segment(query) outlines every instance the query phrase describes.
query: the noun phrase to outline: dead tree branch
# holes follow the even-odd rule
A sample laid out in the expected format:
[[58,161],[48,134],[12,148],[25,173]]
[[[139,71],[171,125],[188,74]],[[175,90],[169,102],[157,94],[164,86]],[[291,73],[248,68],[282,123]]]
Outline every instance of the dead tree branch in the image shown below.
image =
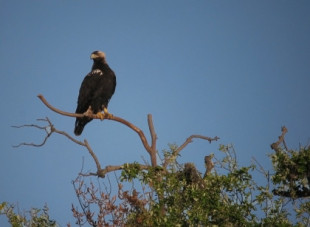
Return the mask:
[[[67,133],[59,130],[54,127],[50,120],[46,117],[45,119],[36,119],[39,121],[44,121],[48,123],[48,125],[46,126],[40,126],[35,124],[31,124],[18,126],[11,126],[15,128],[29,127],[33,127],[37,128],[41,130],[45,130],[47,134],[42,143],[41,144],[27,143],[22,143],[12,147],[18,147],[23,145],[28,146],[33,146],[38,147],[43,146],[49,137],[54,133],[56,133],[62,135],[66,137],[73,142],[86,148],[93,159],[95,163],[97,168],[97,172],[95,173],[87,173],[89,174],[80,173],[81,176],[97,176],[103,178],[104,178],[107,173],[115,171],[124,169],[126,166],[126,164],[122,165],[114,166],[107,166],[103,169],[102,169],[99,161],[96,155],[93,151],[87,140],[85,138],[84,142],[78,140],[74,138]],[[141,170],[142,169],[146,169],[149,167],[145,165],[140,165]]]
[[[95,173],[89,172],[91,173],[83,174],[82,173],[79,175],[84,176],[97,176],[103,178],[104,178],[106,174],[112,172],[124,169],[125,167],[126,169],[126,164],[122,164],[124,165],[118,165],[114,166],[110,165],[105,167],[104,169],[100,169]],[[148,169],[149,167],[148,165],[144,165],[140,164],[139,166],[141,170],[144,169]]]
[[165,160],[163,166],[165,169],[171,161],[175,159],[178,155],[189,143],[193,142],[193,139],[196,138],[197,138],[209,141],[210,144],[212,141],[216,141],[220,139],[220,138],[216,136],[213,138],[200,135],[191,135],[191,136],[187,138],[185,142],[173,152],[170,158]]
[[17,126],[11,126],[15,128],[30,127],[34,127],[43,130],[45,130],[46,134],[46,135],[42,143],[40,144],[28,143],[24,142],[14,146],[12,147],[19,147],[23,145],[25,146],[29,146],[40,147],[44,145],[49,137],[55,132],[55,133],[63,135],[73,142],[79,145],[86,147],[86,148],[92,157],[95,162],[97,168],[97,172],[99,172],[101,170],[101,166],[97,157],[91,148],[86,139],[85,138],[84,143],[74,138],[67,133],[63,131],[57,130],[53,125],[50,120],[46,117],[45,119],[36,119],[39,121],[44,121],[48,123],[48,125],[46,126],[41,126],[33,124]]
[[149,152],[151,157],[151,162],[153,167],[157,165],[156,154],[156,149],[157,135],[156,135],[153,123],[152,116],[151,114],[148,114],[148,122],[151,138],[151,152]]
[[[154,128],[152,121],[152,117],[150,113],[148,116],[149,129],[150,127],[152,142],[152,147],[148,144],[147,140],[142,130],[136,126],[122,118],[115,116],[109,117],[108,119],[105,115],[104,118],[105,119],[116,121],[121,123],[125,125],[134,131],[139,135],[140,139],[146,150],[149,154],[151,158],[151,162],[153,167],[157,166],[156,155],[156,149],[152,149],[157,147],[156,146],[156,139],[155,141],[156,136]],[[49,104],[43,95],[39,94],[38,97],[48,108],[55,112],[65,116],[74,117],[86,117],[84,116],[90,117],[94,119],[100,119],[97,115],[93,114],[83,113],[85,114],[77,114],[63,111],[56,108]]]
[[[45,138],[41,144],[29,143],[21,143],[13,147],[18,147],[23,145],[30,146],[40,147],[44,145],[49,137],[54,133],[60,134],[66,137],[73,142],[86,148],[93,159],[96,165],[97,169],[97,173],[80,173],[80,175],[85,176],[97,176],[103,178],[108,173],[114,171],[121,170],[125,168],[126,164],[122,165],[114,166],[107,166],[102,169],[99,160],[86,139],[82,142],[74,138],[67,133],[59,130],[54,127],[50,120],[46,117],[45,119],[38,119],[38,121],[44,121],[49,124],[46,126],[41,126],[34,124],[29,124],[18,126],[11,126],[16,128],[29,127],[33,127],[37,128],[41,130],[45,130],[46,134]],[[115,116],[104,116],[104,119],[115,121],[125,125],[137,133],[144,147],[150,156],[152,168],[157,166],[157,155],[156,147],[157,137],[154,126],[151,114],[148,114],[147,118],[151,139],[151,144],[150,146],[142,130],[133,124],[122,118]],[[171,157],[164,160],[163,166],[165,169],[171,161],[176,158],[179,153],[195,138],[203,139],[209,141],[210,143],[219,139],[217,136],[213,138],[208,137],[199,135],[192,135],[187,138],[185,142],[173,152]],[[48,108],[57,113],[65,116],[81,118],[86,116],[95,119],[101,119],[96,115],[88,112],[81,114],[72,113],[63,111],[56,108],[49,104],[43,95],[39,94],[38,97]],[[149,167],[146,165],[140,165],[140,168],[145,169]],[[207,170],[211,171],[212,167]]]
[[13,145],[14,148],[17,148],[21,146],[30,146],[39,147],[43,146],[46,142],[47,140],[53,132],[54,131],[54,127],[51,123],[48,118],[44,118],[46,119],[37,119],[37,121],[45,121],[49,123],[47,126],[41,126],[34,124],[27,124],[19,126],[10,126],[14,128],[32,127],[40,129],[45,131],[46,135],[44,139],[41,144],[29,143],[23,142],[17,145]]

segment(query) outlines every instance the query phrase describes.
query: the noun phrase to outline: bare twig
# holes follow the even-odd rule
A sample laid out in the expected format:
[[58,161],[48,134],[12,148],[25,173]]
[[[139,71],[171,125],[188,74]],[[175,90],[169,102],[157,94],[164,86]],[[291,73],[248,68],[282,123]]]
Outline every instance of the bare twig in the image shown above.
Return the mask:
[[[103,178],[104,178],[107,173],[111,172],[115,172],[115,171],[124,169],[126,166],[126,164],[122,164],[124,165],[110,166],[112,165],[107,166],[103,169],[99,169],[96,173],[93,173],[91,172],[87,174],[80,173],[79,175],[84,176],[97,176]],[[150,167],[147,165],[139,165],[140,169],[147,169]]]
[[183,150],[188,144],[192,142],[193,138],[197,138],[209,141],[210,144],[213,141],[217,141],[219,138],[220,140],[220,138],[216,136],[216,137],[213,138],[200,135],[191,135],[191,136],[187,138],[185,142],[175,151],[175,156],[177,156],[181,150]]
[[[90,146],[87,140],[85,138],[84,143],[78,140],[77,140],[71,136],[67,133],[63,131],[58,130],[54,127],[52,127],[53,130],[51,131],[62,135],[63,135],[73,142],[79,145],[86,147],[86,148],[92,157],[96,165],[97,169],[97,171],[101,170],[101,166],[97,157]],[[48,119],[50,126],[51,124],[51,123]]]
[[16,128],[27,127],[34,127],[42,130],[44,129],[47,134],[42,143],[40,144],[28,143],[24,142],[14,146],[12,147],[19,147],[23,145],[28,146],[40,147],[44,145],[49,137],[55,132],[56,133],[63,135],[73,142],[79,145],[86,147],[88,151],[93,158],[97,167],[97,171],[100,171],[101,169],[100,163],[99,163],[98,159],[88,143],[87,140],[84,140],[84,143],[74,138],[67,133],[63,131],[57,130],[53,125],[50,120],[46,117],[45,119],[36,119],[39,121],[44,121],[48,122],[48,125],[46,126],[40,126],[33,124],[18,126],[11,126]]
[[30,127],[34,127],[40,129],[46,129],[46,126],[40,126],[33,124],[23,124],[25,125],[17,126],[12,126],[10,127],[17,128]]
[[220,138],[216,136],[216,137],[213,138],[200,135],[191,135],[191,136],[187,138],[185,142],[173,152],[170,158],[165,160],[164,164],[163,165],[165,169],[171,161],[175,159],[180,152],[190,143],[191,143],[194,138],[197,138],[209,141],[210,144],[212,141],[216,141],[220,139]]
[[46,135],[42,143],[38,144],[32,143],[28,143],[24,142],[17,145],[13,145],[14,148],[17,148],[21,146],[30,146],[39,147],[43,146],[46,142],[47,140],[53,132],[54,131],[54,127],[53,126],[47,117],[44,119],[37,119],[37,121],[44,121],[48,122],[49,125],[45,126],[41,126],[34,124],[27,124],[19,126],[13,126],[11,127],[15,128],[32,127],[37,128],[46,132]]
[[97,172],[99,172],[101,170],[101,166],[97,157],[91,148],[87,140],[85,138],[84,142],[85,146],[89,152],[90,154],[93,158],[96,164],[97,168]]
[[43,146],[46,142],[49,136],[46,136],[41,144],[29,143],[23,142],[17,145],[13,145],[12,147],[17,148],[21,146],[30,146],[39,147]]
[[67,133],[63,131],[57,130],[55,127],[53,131],[59,134],[63,135],[73,142],[82,146],[88,147],[86,145],[86,144],[78,140],[77,140],[71,136]]
[[[92,215],[90,211],[89,203],[83,203],[82,199],[85,200],[86,200],[85,194],[82,192],[83,180],[80,180],[78,175],[78,177],[74,180],[76,181],[72,181],[73,186],[77,196],[80,206],[82,209],[83,213],[86,218],[86,221],[92,226],[97,226],[96,222],[93,220]],[[78,212],[77,211],[72,204],[72,210],[74,214],[76,214],[76,217],[80,226],[84,225],[86,223],[83,223],[82,218],[81,216],[77,215]],[[77,189],[76,184],[78,184],[78,188]]]
[[267,172],[263,167],[257,160],[253,155],[252,160],[259,166],[259,170],[258,171],[263,174],[263,175],[267,177],[269,173],[268,174],[268,170]]

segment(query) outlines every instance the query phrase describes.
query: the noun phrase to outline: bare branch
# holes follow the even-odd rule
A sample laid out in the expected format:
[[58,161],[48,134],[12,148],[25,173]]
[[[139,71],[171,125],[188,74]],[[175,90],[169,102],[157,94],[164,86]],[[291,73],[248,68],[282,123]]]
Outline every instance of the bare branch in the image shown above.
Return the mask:
[[[110,166],[112,165],[107,166],[103,169],[98,169],[97,173],[91,173],[93,172],[86,174],[81,173],[78,175],[85,176],[97,176],[103,178],[104,178],[107,173],[111,172],[115,172],[115,171],[124,169],[126,166],[126,164],[122,164],[124,165]],[[150,167],[147,165],[141,165],[143,164],[139,165],[140,169],[147,169]]]
[[101,166],[97,157],[91,148],[87,140],[85,138],[84,143],[90,154],[93,158],[95,162],[97,167],[97,171],[101,170]]
[[21,146],[30,146],[39,147],[43,146],[46,142],[48,138],[48,136],[46,136],[41,144],[29,143],[23,142],[17,145],[12,145],[12,147],[17,148]]
[[[89,203],[83,203],[82,198],[86,199],[85,195],[82,191],[83,181],[80,181],[79,177],[78,177],[74,180],[76,181],[72,181],[73,186],[77,196],[80,206],[82,209],[83,213],[86,218],[86,221],[92,226],[97,226],[96,222],[93,220],[92,215],[90,211]],[[72,204],[72,210],[75,215],[74,215],[77,219],[80,226],[84,225],[83,220],[81,216],[76,213],[78,213]],[[78,184],[78,188],[77,189],[76,184]]]
[[[65,116],[74,117],[83,117],[87,115],[81,114],[75,114],[63,111],[56,108],[49,104],[46,100],[42,94],[39,94],[37,97],[50,109],[55,112]],[[100,118],[94,114],[92,116],[88,116],[94,118]]]
[[28,127],[34,127],[45,131],[47,135],[45,137],[42,143],[40,144],[28,143],[24,142],[14,146],[12,146],[16,148],[19,147],[23,145],[28,146],[40,147],[44,145],[49,137],[55,132],[56,133],[63,135],[73,142],[79,145],[86,147],[88,151],[94,160],[97,167],[97,171],[101,170],[101,166],[96,155],[95,154],[88,143],[87,140],[84,140],[84,143],[74,138],[67,133],[63,131],[57,130],[53,125],[50,120],[46,117],[45,119],[36,119],[39,121],[44,121],[48,122],[48,125],[46,126],[40,126],[33,124],[17,126],[11,126],[15,128]]
[[263,174],[263,175],[267,177],[269,175],[268,171],[266,171],[263,167],[257,160],[253,155],[252,160],[254,160],[254,161],[259,167],[258,171]]
[[[38,147],[43,146],[46,142],[49,136],[54,132],[63,135],[73,142],[82,146],[86,147],[86,148],[92,157],[96,165],[97,169],[97,173],[90,173],[86,174],[80,173],[80,175],[85,176],[92,176],[105,177],[105,173],[106,174],[113,171],[124,169],[124,165],[116,166],[107,166],[102,170],[99,160],[86,140],[83,142],[76,139],[71,136],[67,133],[63,131],[57,130],[52,124],[48,118],[43,119],[39,119],[37,120],[49,122],[47,126],[41,126],[33,124],[28,125],[16,126],[12,126],[16,128],[27,127],[34,127],[46,131],[46,136],[41,144],[27,143],[22,143],[13,147],[18,147],[22,145],[34,146]],[[142,130],[136,126],[126,120],[116,116],[110,115],[108,116],[104,115],[104,119],[112,120],[120,123],[125,125],[137,133],[140,138],[143,145],[146,150],[150,156],[152,168],[153,167],[157,166],[156,146],[157,138],[151,114],[148,114],[148,124],[151,137],[151,147],[149,144]],[[72,113],[63,111],[56,108],[49,104],[43,95],[39,94],[38,97],[48,108],[57,113],[66,116],[80,118],[86,116],[95,119],[101,119],[98,115],[90,113],[87,110],[85,113],[81,114]],[[172,155],[172,159],[168,159],[164,160],[163,167],[166,168],[169,163],[195,138],[207,140],[211,143],[212,141],[216,141],[220,138],[216,137],[212,138],[204,136],[198,135],[192,135],[186,139],[186,140]],[[143,168],[147,168],[149,165],[139,165]],[[210,172],[212,168],[209,167]]]
[[157,137],[154,127],[153,123],[152,116],[151,114],[148,114],[148,122],[151,138],[151,149],[149,153],[150,153],[152,166],[154,167],[157,166],[156,153],[156,145]]
[[64,135],[65,136],[72,141],[82,146],[86,146],[85,144],[80,141],[75,139],[72,137],[67,133],[56,129],[51,122],[47,116],[45,119],[37,119],[37,121],[44,121],[48,122],[48,125],[46,126],[40,126],[33,124],[17,126],[11,126],[15,128],[30,127],[34,127],[40,129],[44,129],[47,134],[47,135],[44,140],[41,144],[26,143],[22,143],[19,145],[13,147],[17,147],[21,145],[33,146],[38,147],[43,146],[48,138],[53,132]]
[[12,126],[10,127],[17,128],[30,127],[34,127],[40,129],[44,129],[47,127],[45,126],[40,126],[33,124],[24,124],[26,125],[16,126]]
[[86,145],[86,144],[78,140],[77,140],[64,131],[57,130],[55,127],[53,131],[59,134],[63,135],[73,142],[82,146],[88,147]]
[[44,119],[37,119],[37,121],[44,121],[48,122],[48,125],[46,126],[41,126],[34,124],[27,124],[19,126],[10,126],[14,128],[32,127],[37,128],[46,132],[46,135],[42,143],[38,144],[32,143],[28,143],[24,142],[17,145],[13,145],[14,148],[17,148],[21,146],[30,146],[39,147],[43,146],[46,142],[47,140],[53,132],[54,128],[53,126],[47,117]]
[[152,146],[152,150],[156,150],[156,145],[157,135],[156,135],[153,123],[152,116],[151,114],[148,114],[148,123],[151,137],[152,141],[151,148]]
[[164,164],[163,165],[165,169],[169,163],[176,158],[179,153],[190,143],[191,143],[194,138],[197,138],[209,141],[210,144],[212,141],[216,141],[220,139],[220,138],[216,136],[216,137],[213,138],[200,135],[191,135],[191,136],[187,138],[185,142],[173,152],[170,158],[165,160]]
[[[103,169],[102,169],[99,161],[96,155],[93,151],[87,140],[85,138],[84,142],[78,140],[74,138],[64,131],[57,130],[53,125],[50,120],[46,117],[45,119],[36,119],[39,121],[43,121],[48,122],[48,126],[41,126],[34,124],[30,124],[18,126],[11,126],[15,128],[29,127],[33,127],[37,128],[41,130],[45,130],[47,134],[44,140],[41,144],[27,143],[25,143],[25,142],[15,146],[13,147],[18,147],[23,145],[27,146],[31,146],[40,147],[44,145],[49,137],[50,137],[52,133],[56,133],[62,135],[66,137],[73,142],[79,145],[86,147],[89,153],[92,157],[95,163],[97,168],[97,172],[95,173],[87,173],[89,174],[80,173],[81,176],[97,176],[103,178],[104,178],[106,174],[113,171],[120,170],[124,168],[124,165],[116,166],[107,166]],[[145,169],[149,166],[145,165],[140,165],[141,169]]]
[[200,138],[198,139],[208,140],[210,144],[212,141],[216,141],[221,138],[217,137],[217,136],[213,138],[200,135],[191,135],[191,136],[187,138],[185,142],[174,152],[174,156],[177,156],[180,152],[182,150],[190,143],[191,143],[194,138]]
[[[109,117],[104,115],[104,119],[106,119],[116,121],[121,123],[125,125],[136,132],[139,136],[145,148],[150,155],[152,150],[148,143],[146,138],[142,130],[138,128],[138,127],[127,121],[126,120],[116,116],[109,116]],[[101,119],[95,114],[91,114],[87,113],[81,114],[72,113],[63,111],[56,108],[49,104],[43,95],[39,94],[38,97],[48,108],[55,112],[65,116],[74,117],[86,117],[84,116],[90,117],[94,119]]]

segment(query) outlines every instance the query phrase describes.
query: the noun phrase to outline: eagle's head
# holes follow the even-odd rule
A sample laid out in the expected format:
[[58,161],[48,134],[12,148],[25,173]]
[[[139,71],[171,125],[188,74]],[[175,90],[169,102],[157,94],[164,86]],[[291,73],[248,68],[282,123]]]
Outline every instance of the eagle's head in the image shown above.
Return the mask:
[[94,61],[97,60],[101,61],[105,61],[105,53],[101,51],[95,51],[91,54],[90,58],[94,60]]

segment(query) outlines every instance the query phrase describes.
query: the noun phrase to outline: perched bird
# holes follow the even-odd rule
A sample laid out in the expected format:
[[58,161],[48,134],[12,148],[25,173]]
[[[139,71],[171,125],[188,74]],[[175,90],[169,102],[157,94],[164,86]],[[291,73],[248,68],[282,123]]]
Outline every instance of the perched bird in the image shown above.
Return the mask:
[[[101,119],[103,119],[105,115],[111,118],[111,114],[108,113],[107,107],[110,100],[115,91],[116,83],[116,77],[114,72],[110,68],[106,61],[105,53],[100,51],[94,51],[89,58],[93,59],[93,65],[91,71],[85,77],[80,87],[76,110],[75,113],[82,114],[86,112],[95,114]],[[82,131],[86,124],[92,120],[92,118],[86,116],[81,118],[76,118],[74,132],[76,136],[81,135]],[[104,114],[101,112],[104,111]]]

